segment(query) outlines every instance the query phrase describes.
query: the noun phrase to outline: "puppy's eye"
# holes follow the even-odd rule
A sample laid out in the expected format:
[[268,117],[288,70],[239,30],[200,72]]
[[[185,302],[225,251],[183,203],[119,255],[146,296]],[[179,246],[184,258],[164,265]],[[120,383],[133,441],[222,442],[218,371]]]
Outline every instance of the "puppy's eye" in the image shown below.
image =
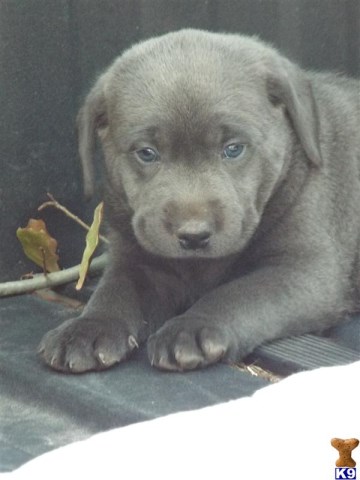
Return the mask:
[[158,160],[159,159],[159,155],[157,151],[151,148],[147,147],[146,147],[135,152],[138,159],[142,162],[146,164],[150,164]]
[[226,146],[223,151],[223,158],[230,159],[237,159],[242,157],[245,153],[246,149],[246,145],[244,144],[237,143],[233,143]]

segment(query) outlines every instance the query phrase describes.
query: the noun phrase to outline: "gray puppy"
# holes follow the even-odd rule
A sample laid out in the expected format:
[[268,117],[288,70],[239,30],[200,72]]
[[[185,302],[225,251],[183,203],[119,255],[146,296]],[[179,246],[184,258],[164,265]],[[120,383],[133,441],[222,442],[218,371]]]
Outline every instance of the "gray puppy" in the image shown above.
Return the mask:
[[79,115],[80,151],[87,195],[93,191],[92,159],[97,131],[102,143],[107,171],[105,202],[110,241],[110,261],[97,289],[80,317],[69,320],[45,335],[39,349],[46,362],[56,370],[75,372],[106,368],[127,358],[140,343],[146,340],[151,365],[168,370],[189,370],[217,362],[239,360],[261,343],[278,338],[323,329],[332,325],[359,305],[360,170],[360,110],[359,83],[336,75],[305,72],[267,45],[252,38],[190,30],[183,30],[143,42],[124,53],[99,79],[89,94]]

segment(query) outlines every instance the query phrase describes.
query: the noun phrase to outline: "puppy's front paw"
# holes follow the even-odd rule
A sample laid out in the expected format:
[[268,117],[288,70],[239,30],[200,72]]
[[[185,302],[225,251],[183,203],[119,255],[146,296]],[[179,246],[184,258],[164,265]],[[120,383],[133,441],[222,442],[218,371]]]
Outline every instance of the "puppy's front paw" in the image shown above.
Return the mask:
[[158,332],[149,337],[148,343],[148,354],[151,364],[161,369],[176,371],[191,370],[209,365],[218,362],[226,356],[230,349],[230,338],[225,328],[220,328],[216,326],[208,326],[204,321],[185,317],[179,317],[168,321]]
[[127,331],[125,327],[116,322],[109,322],[79,317],[65,322],[55,329],[48,332],[43,338],[39,346],[38,351],[47,364],[56,370],[66,372],[75,373],[79,373],[91,370],[98,370],[105,369],[127,358],[134,348],[138,346],[136,338]]

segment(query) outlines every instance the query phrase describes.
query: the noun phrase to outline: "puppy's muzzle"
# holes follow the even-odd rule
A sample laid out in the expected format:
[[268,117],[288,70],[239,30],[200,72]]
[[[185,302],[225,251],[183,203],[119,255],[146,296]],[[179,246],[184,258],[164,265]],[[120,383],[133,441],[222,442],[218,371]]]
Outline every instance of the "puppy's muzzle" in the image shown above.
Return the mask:
[[179,254],[179,249],[186,257],[191,252],[202,254],[210,253],[215,245],[217,241],[218,234],[221,232],[224,221],[224,209],[219,200],[207,199],[199,200],[198,198],[193,200],[188,199],[172,200],[166,203],[162,212],[163,214],[162,219],[165,230],[169,235],[168,240],[170,239],[173,246]]

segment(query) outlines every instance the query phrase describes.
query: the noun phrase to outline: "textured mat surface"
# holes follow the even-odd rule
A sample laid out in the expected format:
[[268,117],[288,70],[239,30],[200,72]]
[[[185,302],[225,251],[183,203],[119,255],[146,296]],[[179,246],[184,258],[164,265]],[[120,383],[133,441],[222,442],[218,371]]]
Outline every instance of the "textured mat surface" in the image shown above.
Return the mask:
[[5,471],[13,469],[33,457],[57,447],[88,436],[97,432],[178,411],[187,410],[214,404],[248,395],[267,384],[266,380],[254,377],[231,366],[219,365],[200,371],[183,374],[159,372],[150,366],[144,353],[140,351],[133,359],[106,372],[85,374],[74,376],[55,373],[47,368],[40,362],[35,353],[39,340],[45,332],[73,314],[73,310],[57,304],[46,302],[34,296],[22,296],[0,300],[0,470]]

